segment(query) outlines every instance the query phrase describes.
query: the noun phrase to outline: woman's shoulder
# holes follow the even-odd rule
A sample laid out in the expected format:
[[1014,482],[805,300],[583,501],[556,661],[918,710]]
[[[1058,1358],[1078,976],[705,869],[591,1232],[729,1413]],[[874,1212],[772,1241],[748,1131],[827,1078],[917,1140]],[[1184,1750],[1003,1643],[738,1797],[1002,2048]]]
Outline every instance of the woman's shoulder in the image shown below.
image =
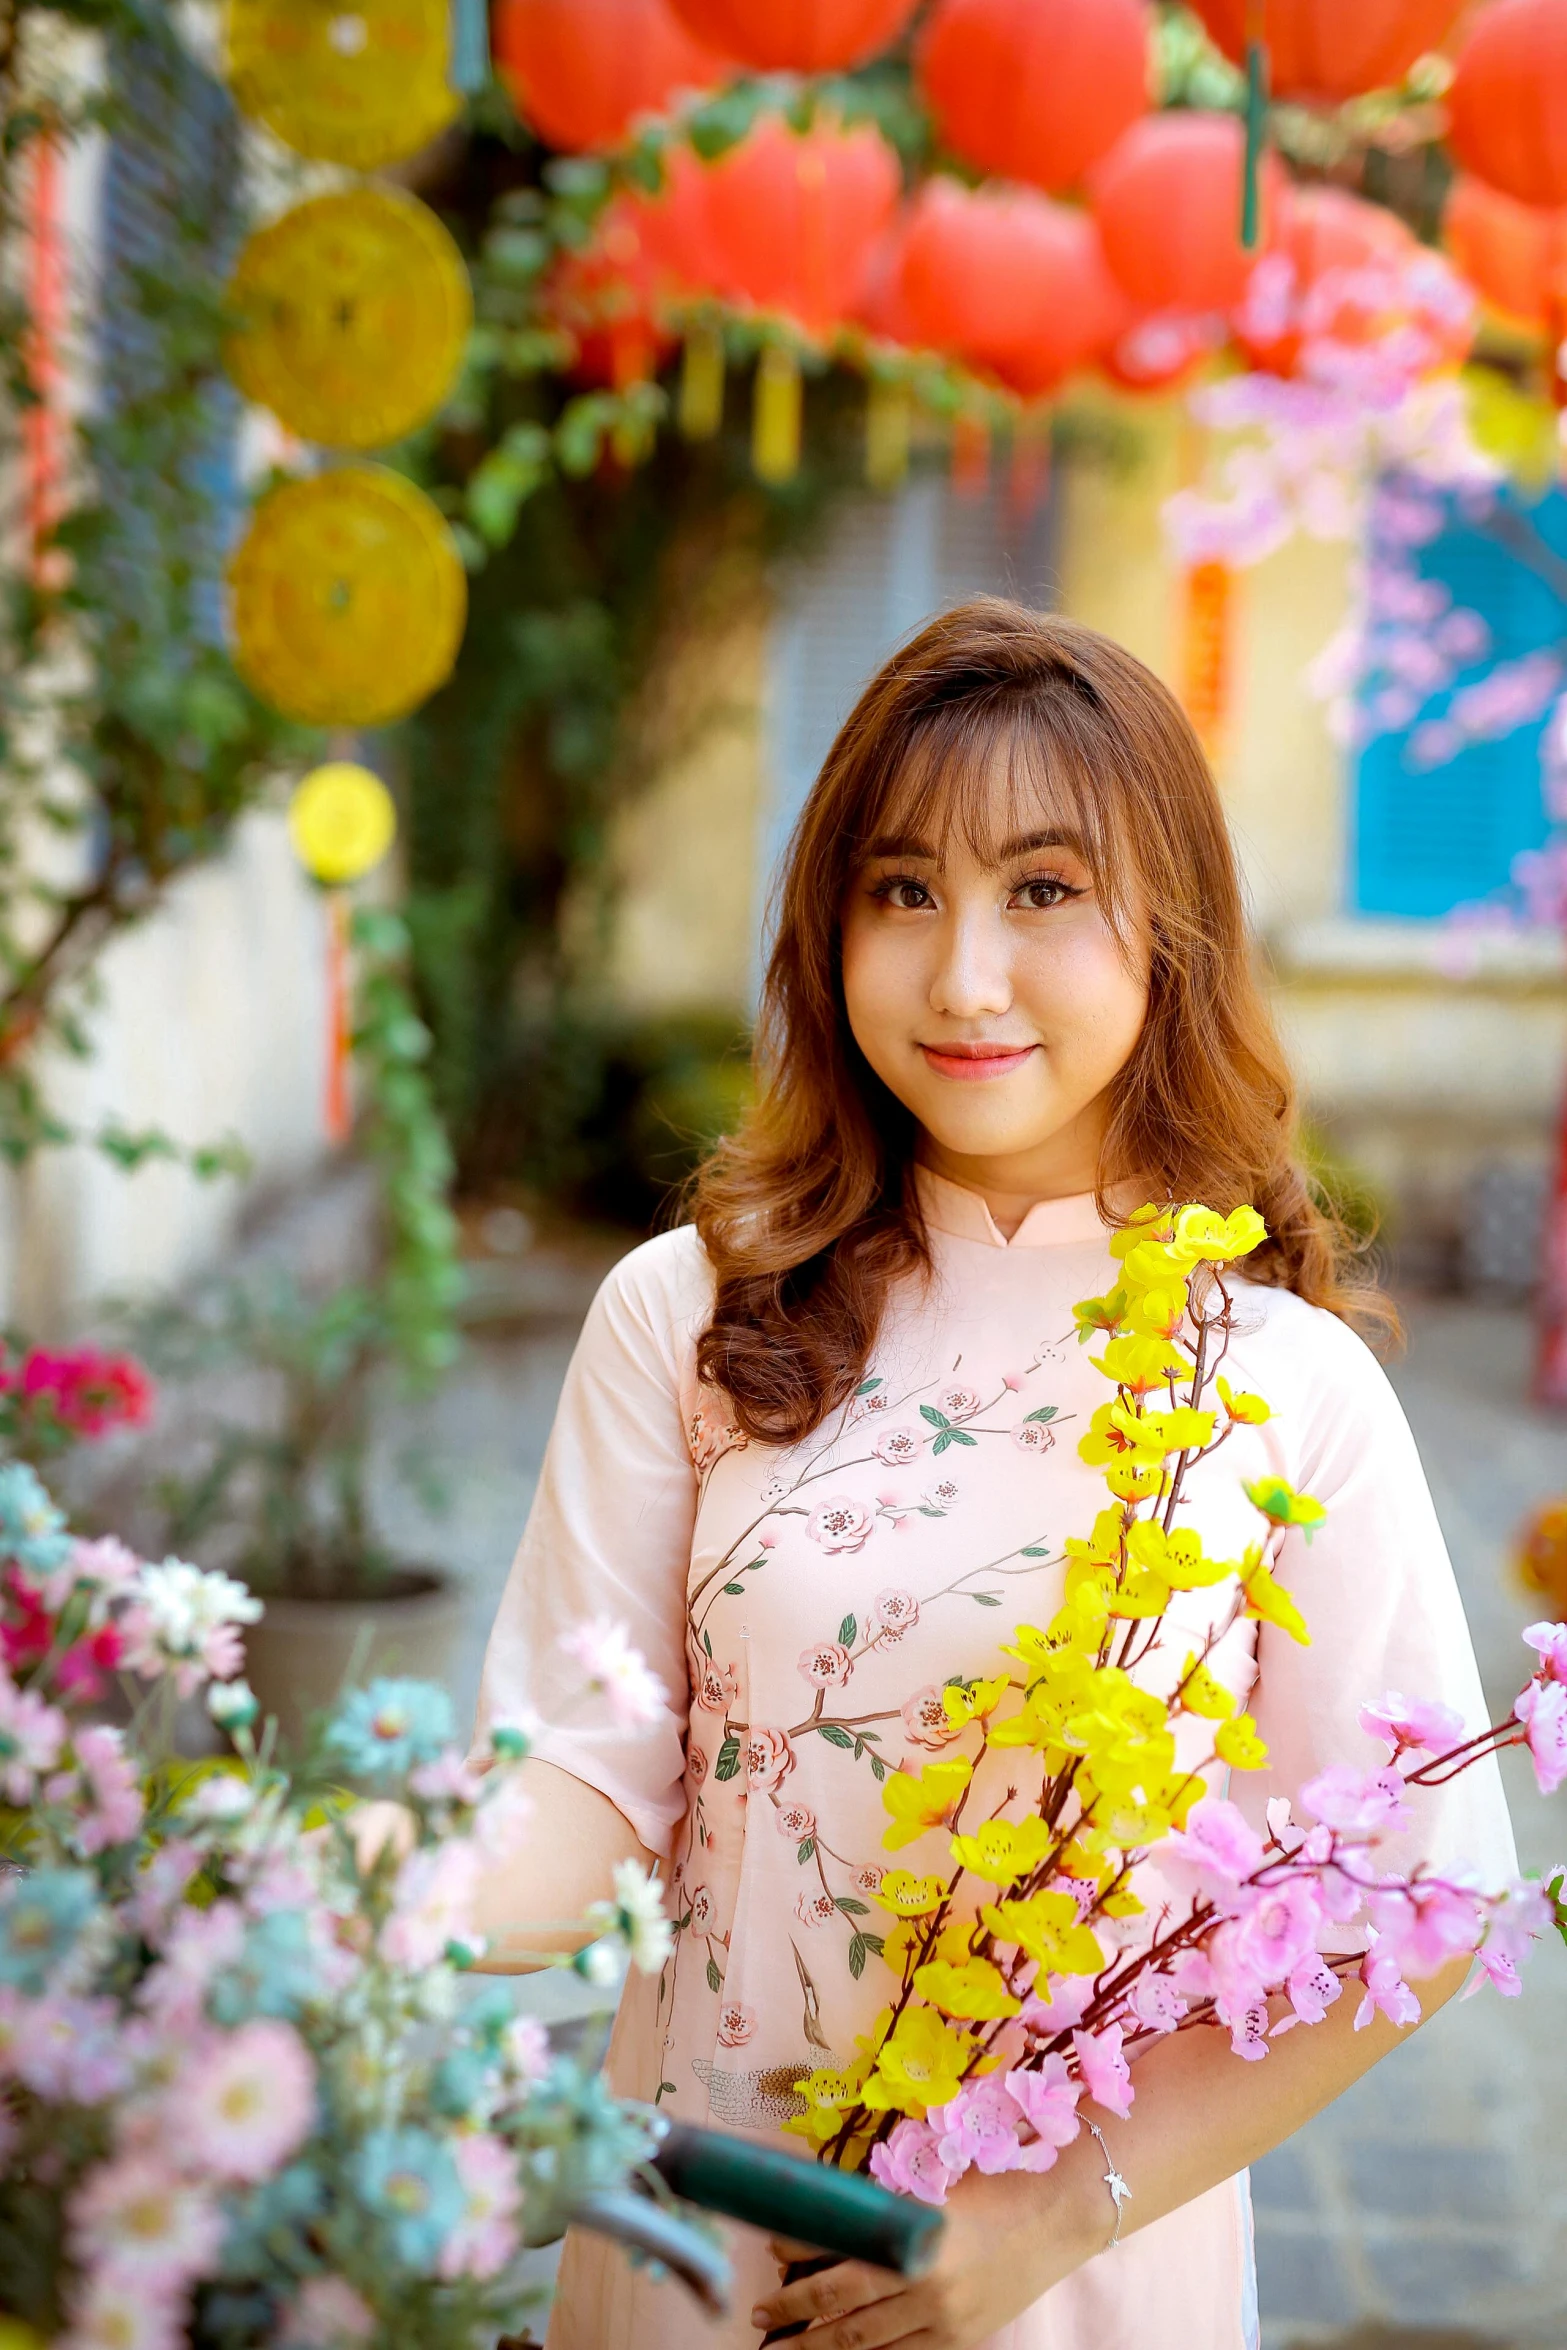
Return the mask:
[[602,1281],[595,1303],[593,1317],[623,1331],[638,1330],[684,1372],[694,1356],[696,1343],[711,1311],[714,1284],[710,1263],[694,1225],[684,1225],[655,1235],[621,1257]]
[[1235,1323],[1229,1351],[1232,1365],[1260,1384],[1270,1380],[1279,1392],[1268,1397],[1279,1409],[1286,1405],[1358,1410],[1393,1401],[1393,1391],[1384,1368],[1366,1340],[1336,1312],[1307,1302],[1292,1291],[1241,1280],[1234,1283]]

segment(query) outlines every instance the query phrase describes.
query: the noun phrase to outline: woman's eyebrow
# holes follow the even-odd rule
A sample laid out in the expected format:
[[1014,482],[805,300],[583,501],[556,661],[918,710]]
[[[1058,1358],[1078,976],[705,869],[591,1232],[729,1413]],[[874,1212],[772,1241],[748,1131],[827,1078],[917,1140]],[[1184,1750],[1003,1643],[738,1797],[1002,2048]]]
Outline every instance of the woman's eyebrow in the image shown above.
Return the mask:
[[1012,837],[1001,845],[997,862],[1005,865],[1042,850],[1064,848],[1078,855],[1083,855],[1083,842],[1075,833],[1052,827]]
[[875,838],[863,852],[866,861],[882,858],[905,858],[937,862],[937,853],[931,844],[918,836],[905,834],[892,834]]

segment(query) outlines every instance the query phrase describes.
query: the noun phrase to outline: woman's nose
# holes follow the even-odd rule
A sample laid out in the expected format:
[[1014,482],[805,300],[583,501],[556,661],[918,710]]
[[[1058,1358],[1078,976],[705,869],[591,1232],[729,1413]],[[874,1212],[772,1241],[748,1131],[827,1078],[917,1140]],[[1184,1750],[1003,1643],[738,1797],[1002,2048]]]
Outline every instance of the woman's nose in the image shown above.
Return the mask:
[[972,1019],[1005,1013],[1012,1003],[1012,988],[1001,927],[981,917],[953,920],[946,928],[941,959],[932,983],[929,998],[932,1010],[954,1019]]

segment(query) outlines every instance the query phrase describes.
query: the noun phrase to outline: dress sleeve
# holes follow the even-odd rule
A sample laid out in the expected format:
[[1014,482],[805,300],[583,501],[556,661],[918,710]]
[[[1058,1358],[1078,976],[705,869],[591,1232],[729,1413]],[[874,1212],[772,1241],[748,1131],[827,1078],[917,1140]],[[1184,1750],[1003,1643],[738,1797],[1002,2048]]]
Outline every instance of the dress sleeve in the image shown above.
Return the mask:
[[[1306,1616],[1312,1644],[1304,1648],[1269,1623],[1258,1626],[1258,1675],[1250,1706],[1271,1753],[1266,1771],[1233,1775],[1229,1793],[1260,1830],[1268,1800],[1281,1794],[1295,1801],[1303,1785],[1332,1763],[1370,1771],[1386,1761],[1386,1747],[1359,1728],[1358,1710],[1391,1690],[1453,1707],[1472,1736],[1489,1718],[1463,1606],[1412,1433],[1386,1376],[1359,1338],[1328,1314],[1296,1305],[1288,1340],[1295,1367],[1310,1371],[1300,1383],[1301,1406],[1284,1405],[1289,1375],[1270,1388],[1262,1360],[1256,1366],[1262,1391],[1300,1420],[1295,1431],[1280,1417],[1285,1473],[1325,1505],[1327,1518],[1308,1544],[1298,1530],[1287,1535],[1278,1571]],[[1421,1860],[1444,1867],[1468,1863],[1487,1889],[1496,1889],[1517,1873],[1512,1831],[1497,1764],[1489,1757],[1441,1788],[1411,1791],[1412,1826],[1380,1847],[1382,1867],[1408,1870]]]
[[[682,1779],[691,1694],[683,1647],[686,1593],[698,1484],[683,1428],[681,1367],[705,1312],[705,1263],[692,1233],[663,1234],[621,1261],[596,1295],[568,1369],[536,1493],[488,1643],[479,1694],[476,1739],[504,1721],[536,1722],[531,1751],[607,1795],[650,1851],[666,1855],[683,1810]],[[667,1704],[652,1728],[622,1732],[609,1722],[604,1698],[579,1696],[580,1672],[559,1648],[560,1635],[589,1617],[618,1621],[667,1691]]]

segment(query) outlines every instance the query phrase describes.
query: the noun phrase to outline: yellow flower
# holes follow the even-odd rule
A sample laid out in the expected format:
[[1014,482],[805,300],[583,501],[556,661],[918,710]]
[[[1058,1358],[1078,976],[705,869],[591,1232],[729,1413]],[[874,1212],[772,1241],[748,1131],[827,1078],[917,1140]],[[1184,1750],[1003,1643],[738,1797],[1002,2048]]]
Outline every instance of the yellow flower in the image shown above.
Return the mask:
[[1247,1616],[1275,1625],[1300,1645],[1310,1645],[1310,1636],[1304,1616],[1288,1591],[1277,1582],[1270,1569],[1258,1559],[1255,1565],[1251,1563],[1254,1554],[1248,1553],[1243,1578]]
[[1120,1386],[1143,1394],[1174,1378],[1190,1377],[1193,1365],[1184,1352],[1162,1337],[1136,1335],[1115,1337],[1100,1355],[1091,1358],[1094,1366]]
[[1160,1468],[1140,1468],[1132,1460],[1119,1460],[1111,1463],[1105,1470],[1105,1482],[1111,1492],[1124,1501],[1139,1502],[1157,1492],[1163,1480]]
[[782,2123],[784,2129],[808,2138],[813,2144],[824,2145],[837,2134],[844,2112],[860,2102],[865,2072],[865,2066],[842,2070],[822,2067],[792,2084],[794,2091],[806,2100],[806,2111]]
[[289,803],[287,822],[292,846],[301,863],[319,880],[332,886],[357,880],[379,863],[390,849],[396,830],[395,806],[384,782],[373,771],[352,762],[334,761],[313,769],[298,784]]
[[1145,1415],[1145,1426],[1151,1431],[1149,1441],[1157,1442],[1164,1453],[1183,1451],[1203,1447],[1212,1440],[1216,1416],[1211,1412],[1195,1410],[1187,1407],[1177,1407],[1158,1413]]
[[1103,1952],[1091,1931],[1080,1923],[1076,1902],[1069,1894],[1042,1891],[1024,1900],[1012,1900],[983,1908],[980,1915],[999,1941],[1019,1948],[1048,1972],[1059,1974],[1097,1975],[1103,1964]]
[[1169,1814],[1176,1828],[1184,1828],[1187,1816],[1196,1803],[1210,1792],[1207,1781],[1200,1772],[1191,1772],[1166,1781],[1157,1792],[1157,1801]]
[[1003,1675],[998,1678],[979,1680],[947,1687],[943,1692],[943,1705],[949,1721],[957,1730],[976,1718],[983,1719],[993,1712],[1011,1685],[1008,1677]]
[[1253,1252],[1267,1237],[1267,1225],[1252,1206],[1240,1206],[1227,1217],[1220,1217],[1215,1210],[1196,1205],[1183,1206],[1175,1216],[1175,1245],[1190,1261],[1229,1262]]
[[1223,1581],[1235,1571],[1229,1564],[1205,1559],[1198,1534],[1192,1528],[1180,1528],[1170,1535],[1154,1520],[1144,1520],[1131,1527],[1126,1538],[1130,1557],[1175,1589],[1187,1590],[1208,1587]]
[[1236,1699],[1217,1679],[1203,1662],[1192,1652],[1187,1658],[1181,1685],[1182,1702],[1186,1710],[1202,1718],[1224,1721],[1235,1711]]
[[1265,1400],[1255,1393],[1233,1390],[1225,1377],[1221,1375],[1216,1382],[1218,1394],[1232,1420],[1245,1425],[1260,1425],[1272,1418],[1271,1408]]
[[1141,1470],[1161,1461],[1168,1448],[1157,1434],[1151,1417],[1142,1414],[1118,1399],[1097,1408],[1091,1417],[1089,1429],[1078,1444],[1079,1457],[1092,1468],[1125,1462]]
[[1121,1562],[1125,1514],[1120,1508],[1106,1507],[1097,1513],[1089,1538],[1068,1537],[1062,1546],[1067,1559],[1118,1568]]
[[1216,1732],[1215,1749],[1219,1759],[1235,1769],[1245,1771],[1263,1768],[1268,1761],[1269,1751],[1250,1715],[1242,1712],[1232,1720],[1223,1721]]
[[883,1803],[893,1820],[882,1836],[885,1849],[897,1850],[945,1821],[965,1791],[972,1773],[972,1764],[966,1756],[926,1765],[917,1777],[901,1771],[890,1775],[883,1787]]
[[1187,1313],[1188,1293],[1185,1278],[1172,1273],[1165,1284],[1144,1289],[1133,1295],[1127,1309],[1125,1320],[1128,1330],[1140,1336],[1157,1337],[1172,1341],[1178,1338]]
[[961,1967],[938,1961],[919,1967],[913,1980],[916,1991],[945,2014],[962,2020],[989,2021],[1018,2014],[1022,2003],[1008,1992],[999,1968],[984,1958],[973,1958]]
[[1274,1525],[1301,1528],[1307,1540],[1327,1516],[1326,1507],[1313,1497],[1300,1493],[1283,1478],[1268,1477],[1257,1481],[1244,1483],[1243,1489],[1256,1508]]
[[1179,1283],[1185,1296],[1185,1276],[1190,1262],[1169,1241],[1145,1238],[1137,1242],[1128,1252],[1122,1263],[1122,1278],[1132,1293],[1152,1291],[1167,1292]]
[[1103,1914],[1116,1919],[1131,1917],[1143,1914],[1145,1906],[1129,1886],[1124,1886],[1119,1890],[1105,1896],[1101,1905]]
[[918,1919],[901,1919],[891,1929],[884,1941],[882,1956],[899,1980],[905,1976],[911,1963],[939,1960],[958,1966],[966,1964],[971,1954],[971,1942],[976,1929],[974,1921],[948,1920],[929,1947],[929,1926]]
[[863,2101],[870,2110],[884,2111],[890,2108],[920,2116],[929,2108],[949,2102],[960,2089],[972,2051],[969,2039],[950,2031],[931,2007],[908,2008],[879,2052],[875,2071],[864,2087]]
[[1140,1801],[1130,1794],[1102,1797],[1099,1813],[1107,1833],[1122,1850],[1130,1851],[1152,1846],[1168,1834],[1174,1822],[1174,1815],[1168,1805],[1153,1796]]
[[1170,1601],[1170,1585],[1147,1569],[1131,1568],[1108,1595],[1109,1614],[1118,1619],[1152,1619],[1163,1615]]
[[1111,1235],[1108,1245],[1110,1256],[1124,1262],[1141,1244],[1149,1241],[1168,1243],[1175,1235],[1175,1211],[1170,1208],[1147,1204],[1132,1212],[1125,1227]]
[[935,1874],[917,1875],[906,1869],[893,1869],[883,1876],[874,1898],[895,1915],[905,1919],[929,1915],[939,1907],[949,1888],[946,1880]]
[[997,1819],[984,1823],[974,1835],[954,1835],[951,1845],[953,1856],[965,1869],[997,1885],[1009,1885],[1036,1869],[1056,1839],[1041,1817],[1032,1815],[1016,1823]]
[[1125,1292],[1117,1290],[1106,1296],[1086,1299],[1074,1305],[1073,1312],[1079,1343],[1086,1343],[1093,1335],[1102,1333],[1112,1335],[1118,1330],[1126,1313],[1128,1302]]

